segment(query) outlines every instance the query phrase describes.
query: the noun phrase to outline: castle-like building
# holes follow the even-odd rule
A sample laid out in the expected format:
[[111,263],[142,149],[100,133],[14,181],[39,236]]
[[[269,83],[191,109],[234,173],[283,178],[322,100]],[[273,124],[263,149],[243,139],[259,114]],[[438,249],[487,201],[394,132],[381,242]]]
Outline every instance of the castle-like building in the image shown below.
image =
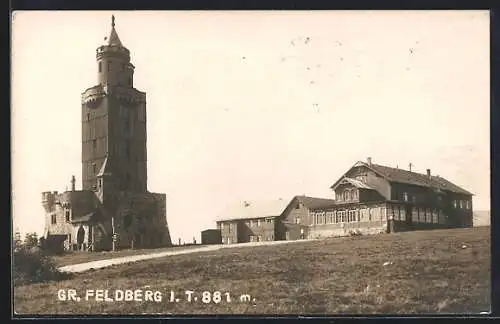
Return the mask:
[[82,190],[75,190],[75,176],[71,180],[71,190],[62,193],[54,192],[42,192],[42,201],[46,214],[46,226],[44,236],[47,245],[56,249],[97,251],[118,248],[142,248],[172,245],[166,218],[166,195],[161,193],[152,193],[147,191],[146,93],[135,89],[133,84],[134,66],[130,60],[130,51],[121,43],[115,28],[115,20],[113,15],[110,35],[105,39],[106,43],[96,49],[98,84],[84,91],[81,96],[82,142]]

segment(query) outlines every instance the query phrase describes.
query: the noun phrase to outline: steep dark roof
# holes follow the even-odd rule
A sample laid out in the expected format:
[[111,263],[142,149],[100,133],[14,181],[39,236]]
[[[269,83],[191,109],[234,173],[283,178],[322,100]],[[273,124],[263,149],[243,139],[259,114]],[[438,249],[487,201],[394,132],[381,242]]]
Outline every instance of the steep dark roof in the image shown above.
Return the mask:
[[84,223],[98,220],[100,217],[100,212],[97,208],[96,210],[91,212],[84,215],[80,215],[72,218],[71,223]]
[[301,203],[308,208],[311,209],[323,208],[328,207],[335,205],[335,200],[333,199],[324,198],[310,197],[302,195],[300,196],[296,196],[295,198]]
[[122,46],[123,46],[121,42],[115,29],[115,19],[113,15],[112,17],[112,27],[110,35],[107,40],[108,41],[107,44],[111,46],[113,45]]
[[409,171],[402,169],[395,168],[374,164],[369,165],[367,164],[365,165],[377,172],[386,178],[388,181],[393,182],[408,184],[425,187],[430,187],[439,189],[446,191],[462,194],[469,195],[473,194],[464,189],[439,176],[433,176],[429,177],[427,174],[423,174]]

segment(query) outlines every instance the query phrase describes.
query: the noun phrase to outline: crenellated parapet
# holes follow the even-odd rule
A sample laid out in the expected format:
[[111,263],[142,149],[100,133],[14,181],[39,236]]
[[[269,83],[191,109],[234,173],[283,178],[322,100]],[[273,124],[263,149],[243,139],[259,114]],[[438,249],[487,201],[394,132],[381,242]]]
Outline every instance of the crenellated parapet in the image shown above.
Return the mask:
[[133,88],[121,86],[114,86],[98,85],[88,89],[82,93],[81,98],[82,104],[89,106],[97,106],[104,98],[108,96],[112,96],[125,104],[133,105],[146,102],[146,93],[137,90]]
[[129,59],[130,57],[130,51],[126,48],[123,46],[116,44],[112,44],[110,45],[105,45],[99,46],[96,50],[96,59],[99,60],[103,58],[105,56],[112,56],[121,57],[125,60]]
[[47,192],[42,192],[42,204],[44,208],[47,213],[52,211],[59,202],[58,196],[58,192],[56,191],[51,192],[49,191],[45,191]]
[[109,89],[108,94],[112,95],[120,101],[134,105],[134,104],[141,103],[145,103],[146,101],[146,93],[144,92],[139,91],[133,88],[128,87],[124,87],[116,86]]
[[86,90],[82,93],[81,98],[82,104],[88,105],[89,106],[93,106],[97,105],[104,99],[106,95],[106,91],[105,87],[101,85],[97,85]]

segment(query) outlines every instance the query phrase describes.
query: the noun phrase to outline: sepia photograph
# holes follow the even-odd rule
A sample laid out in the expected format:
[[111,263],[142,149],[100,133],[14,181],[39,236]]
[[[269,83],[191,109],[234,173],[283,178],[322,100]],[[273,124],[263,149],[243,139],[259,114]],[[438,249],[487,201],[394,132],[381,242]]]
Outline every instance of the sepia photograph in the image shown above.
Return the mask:
[[426,11],[13,11],[11,32],[12,256],[12,316],[81,315],[385,315],[489,314],[491,310],[490,149],[490,14],[488,10]]

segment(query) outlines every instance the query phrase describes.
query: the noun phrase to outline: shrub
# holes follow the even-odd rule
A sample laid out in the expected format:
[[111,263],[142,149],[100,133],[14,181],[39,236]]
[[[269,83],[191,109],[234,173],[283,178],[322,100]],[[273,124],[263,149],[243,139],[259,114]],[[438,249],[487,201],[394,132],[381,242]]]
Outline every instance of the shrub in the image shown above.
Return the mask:
[[29,247],[23,246],[15,249],[13,257],[13,277],[15,286],[25,284],[65,279],[70,276],[66,273],[60,272],[57,268],[51,257],[47,255],[38,247]]
[[350,236],[362,236],[362,234],[360,230],[350,230],[349,233]]

